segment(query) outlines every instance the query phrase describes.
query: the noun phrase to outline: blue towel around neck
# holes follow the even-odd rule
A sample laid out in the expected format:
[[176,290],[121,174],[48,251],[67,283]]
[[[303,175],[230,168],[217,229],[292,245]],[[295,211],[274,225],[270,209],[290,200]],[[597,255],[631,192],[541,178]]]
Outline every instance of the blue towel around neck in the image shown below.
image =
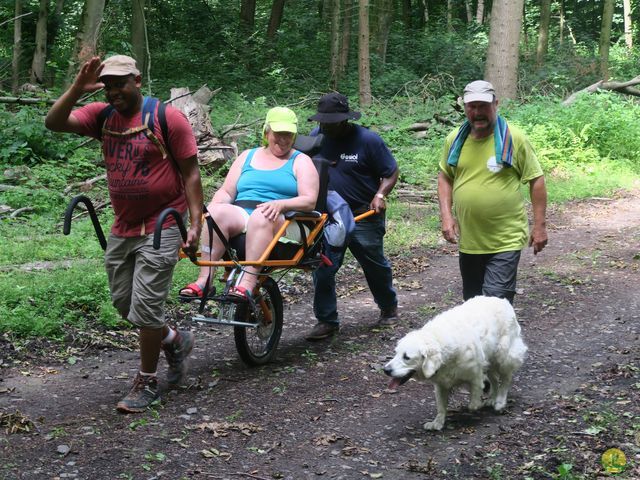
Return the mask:
[[[512,167],[513,151],[513,140],[509,128],[505,119],[498,115],[494,130],[494,139],[496,156],[496,162],[507,167]],[[449,150],[447,162],[448,166],[456,167],[459,159],[462,148],[471,130],[471,125],[467,119],[460,128]]]

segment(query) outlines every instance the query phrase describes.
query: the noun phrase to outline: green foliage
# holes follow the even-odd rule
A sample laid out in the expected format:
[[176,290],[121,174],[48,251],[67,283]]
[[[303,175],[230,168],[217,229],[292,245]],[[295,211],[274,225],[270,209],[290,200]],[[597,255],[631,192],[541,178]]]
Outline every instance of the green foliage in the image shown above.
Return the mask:
[[53,338],[64,337],[66,325],[78,328],[91,322],[111,328],[120,324],[121,320],[111,305],[106,279],[106,273],[99,262],[77,263],[67,269],[58,269],[50,273],[16,271],[0,273],[0,290],[4,292],[0,300],[0,333],[10,332],[17,336],[39,336]]
[[54,138],[54,134],[46,129],[43,122],[43,110],[35,107],[19,108],[14,111],[8,110],[4,105],[0,103],[0,131],[4,132],[0,138],[0,164],[7,165],[34,165],[46,158],[61,158],[62,153],[57,150],[58,145]]
[[628,100],[616,94],[603,93],[582,96],[571,106],[563,106],[558,102],[544,99],[525,105],[512,105],[502,113],[510,120],[524,128],[536,150],[545,171],[564,179],[568,173],[574,174],[581,170],[586,174],[605,171],[604,166],[610,173],[619,172],[640,174],[640,125],[636,120],[640,112],[640,107],[636,102]]

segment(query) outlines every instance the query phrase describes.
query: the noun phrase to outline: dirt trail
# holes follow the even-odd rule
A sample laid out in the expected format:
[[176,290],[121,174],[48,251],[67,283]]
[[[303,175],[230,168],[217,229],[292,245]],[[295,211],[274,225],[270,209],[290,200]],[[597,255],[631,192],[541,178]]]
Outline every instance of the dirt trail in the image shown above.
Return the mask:
[[[0,479],[155,479],[346,479],[489,478],[498,479],[551,478],[570,467],[574,478],[596,478],[604,473],[599,461],[604,450],[616,446],[627,454],[628,466],[620,478],[640,479],[640,191],[614,200],[596,199],[566,206],[550,215],[550,245],[536,258],[528,250],[522,258],[516,307],[530,351],[527,361],[517,376],[506,413],[497,415],[487,409],[471,415],[466,409],[466,393],[454,394],[444,432],[424,432],[422,423],[436,414],[431,386],[410,382],[395,394],[385,391],[387,380],[380,371],[399,337],[460,300],[456,252],[447,246],[428,252],[414,252],[411,259],[394,258],[397,275],[402,320],[395,328],[375,329],[376,311],[367,291],[354,292],[340,301],[343,328],[335,340],[310,345],[302,338],[312,324],[309,301],[288,302],[283,337],[275,363],[256,369],[247,368],[237,359],[231,330],[199,326],[188,387],[168,394],[162,407],[139,416],[123,416],[113,410],[136,370],[137,353],[105,348],[99,355],[80,356],[75,365],[32,362],[19,365],[6,361],[0,367],[0,416],[19,412],[34,423],[31,433],[0,434]],[[357,271],[345,267],[342,285],[353,285],[362,280]],[[298,288],[309,288],[309,276],[302,276]]]

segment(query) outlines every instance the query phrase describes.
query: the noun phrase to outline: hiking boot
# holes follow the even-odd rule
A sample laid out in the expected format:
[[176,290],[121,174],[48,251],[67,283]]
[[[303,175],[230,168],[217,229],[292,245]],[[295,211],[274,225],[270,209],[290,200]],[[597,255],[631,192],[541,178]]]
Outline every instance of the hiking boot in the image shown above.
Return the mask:
[[339,325],[331,323],[323,322],[318,322],[311,331],[305,338],[308,341],[315,341],[324,339],[332,336],[336,334],[339,330]]
[[385,309],[381,309],[380,314],[378,321],[378,325],[383,326],[391,326],[397,324],[398,320],[398,315],[397,306],[395,306]]
[[156,376],[148,376],[138,373],[135,378],[131,389],[127,395],[117,404],[117,410],[124,413],[138,413],[143,412],[157,400],[160,398],[160,391]]
[[194,336],[192,332],[177,330],[173,343],[162,345],[168,365],[167,382],[169,387],[174,387],[180,384],[187,372],[188,368],[186,359],[192,350],[194,343]]

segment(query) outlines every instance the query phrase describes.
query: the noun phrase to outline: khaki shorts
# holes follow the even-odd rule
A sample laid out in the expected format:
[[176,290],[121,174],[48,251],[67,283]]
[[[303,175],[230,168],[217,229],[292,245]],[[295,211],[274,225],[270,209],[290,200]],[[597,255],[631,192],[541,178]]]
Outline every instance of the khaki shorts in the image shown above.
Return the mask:
[[177,226],[172,226],[162,231],[161,245],[159,250],[153,249],[153,235],[141,237],[119,237],[111,234],[108,239],[105,257],[105,265],[108,277],[113,304],[122,316],[138,327],[161,328],[165,325],[165,302],[170,289],[174,268],[178,260],[178,250],[183,243]]

